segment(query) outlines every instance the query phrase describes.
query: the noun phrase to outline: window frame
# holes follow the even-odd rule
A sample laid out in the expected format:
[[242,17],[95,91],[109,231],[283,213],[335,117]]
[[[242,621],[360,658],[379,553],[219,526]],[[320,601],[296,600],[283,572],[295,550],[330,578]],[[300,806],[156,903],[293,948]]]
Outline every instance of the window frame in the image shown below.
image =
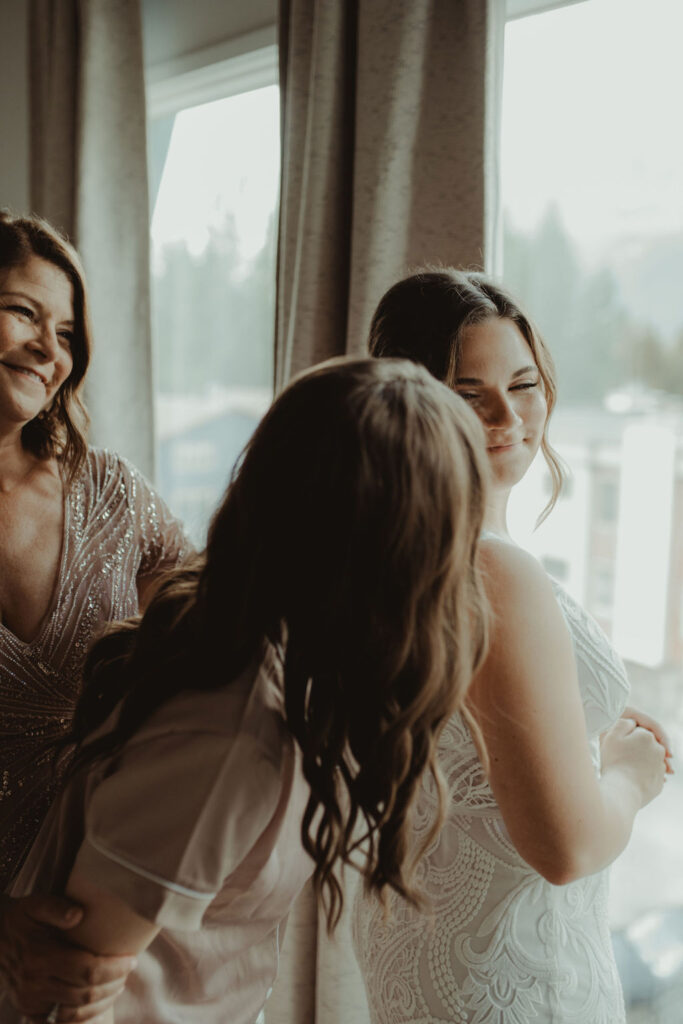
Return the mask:
[[506,21],[512,21],[532,15],[546,13],[552,10],[561,8],[577,4],[590,2],[590,0],[506,0]]
[[161,117],[177,113],[181,110],[278,83],[279,77],[277,31],[274,25],[149,68],[146,74],[147,114],[148,124]]

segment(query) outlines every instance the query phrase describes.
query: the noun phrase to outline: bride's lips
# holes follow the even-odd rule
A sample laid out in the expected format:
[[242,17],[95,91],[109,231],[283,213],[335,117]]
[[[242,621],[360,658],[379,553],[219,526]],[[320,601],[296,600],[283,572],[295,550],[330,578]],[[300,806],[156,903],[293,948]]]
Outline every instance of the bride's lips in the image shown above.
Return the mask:
[[521,445],[524,442],[520,440],[521,441],[512,442],[504,444],[496,445],[491,445],[486,448],[490,452],[503,452],[511,450]]

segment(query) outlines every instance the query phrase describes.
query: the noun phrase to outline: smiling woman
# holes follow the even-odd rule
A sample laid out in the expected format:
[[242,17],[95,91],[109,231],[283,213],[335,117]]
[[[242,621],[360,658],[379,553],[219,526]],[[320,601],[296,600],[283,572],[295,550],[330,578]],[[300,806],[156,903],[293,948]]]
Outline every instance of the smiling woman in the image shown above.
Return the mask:
[[[89,448],[86,441],[87,415],[80,396],[90,357],[90,331],[84,275],[77,255],[66,240],[38,218],[19,219],[0,211],[0,894],[7,891],[49,807],[66,764],[53,756],[71,721],[80,690],[81,669],[89,643],[107,622],[135,614],[146,591],[164,568],[175,565],[187,547],[182,529],[139,473],[114,453]],[[69,1020],[68,1007],[95,1002],[79,1019],[89,1019],[121,984],[131,963],[126,959],[105,963],[81,951],[65,949],[55,940],[53,926],[66,927],[66,901],[35,897],[13,901],[0,896],[0,981],[17,1007],[28,1016],[48,1013],[57,1000],[68,1008],[58,1019]]]
[[73,340],[73,286],[64,272],[39,257],[31,257],[22,266],[9,268],[0,274],[0,371],[0,429],[5,435],[5,428],[14,422],[23,426],[48,409],[73,368],[72,344]]

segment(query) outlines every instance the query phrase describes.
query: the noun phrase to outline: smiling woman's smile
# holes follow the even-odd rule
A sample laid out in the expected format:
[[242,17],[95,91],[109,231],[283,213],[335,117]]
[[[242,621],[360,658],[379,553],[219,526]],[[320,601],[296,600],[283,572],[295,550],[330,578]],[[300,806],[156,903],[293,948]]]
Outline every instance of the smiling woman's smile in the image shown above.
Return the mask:
[[45,387],[46,383],[45,379],[35,371],[27,367],[16,365],[6,362],[3,365],[8,369],[22,376],[35,381]]

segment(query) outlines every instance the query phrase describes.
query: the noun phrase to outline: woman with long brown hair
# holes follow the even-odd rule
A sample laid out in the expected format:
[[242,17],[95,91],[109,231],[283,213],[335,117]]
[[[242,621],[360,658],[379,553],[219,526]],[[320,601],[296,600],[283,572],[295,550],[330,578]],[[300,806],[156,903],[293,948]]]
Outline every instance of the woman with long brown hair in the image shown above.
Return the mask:
[[[369,997],[373,1024],[528,1024],[624,1024],[623,1001],[608,930],[605,870],[626,845],[636,813],[660,792],[667,769],[668,742],[657,722],[626,706],[628,686],[623,664],[595,622],[507,533],[508,497],[541,449],[552,483],[551,510],[562,484],[561,464],[548,442],[548,421],[557,396],[552,358],[538,331],[511,295],[487,274],[450,268],[426,268],[395,284],[380,301],[370,329],[370,353],[377,357],[405,357],[422,364],[472,406],[484,427],[491,478],[480,551],[484,580],[493,613],[489,651],[468,692],[468,707],[482,733],[477,738],[459,713],[449,721],[439,740],[438,761],[449,784],[446,823],[422,860],[417,877],[429,902],[427,908],[415,908],[396,894],[390,895],[391,918],[368,887],[355,904],[355,942]],[[416,842],[425,843],[435,817],[434,790],[425,783],[417,801]]]
[[[381,898],[390,890],[419,903],[413,881],[412,804],[425,770],[441,785],[433,754],[440,729],[458,707],[485,650],[486,616],[477,570],[477,547],[484,511],[486,470],[480,425],[465,403],[407,360],[366,360],[327,363],[295,380],[279,397],[254,433],[213,520],[204,556],[167,576],[141,618],[121,626],[97,643],[88,658],[85,689],[75,720],[76,753],[69,780],[18,879],[17,891],[64,891],[85,907],[83,922],[70,933],[79,944],[98,954],[137,953],[138,963],[113,1011],[117,1022],[192,1020],[255,1024],[277,972],[280,924],[311,872],[332,929],[342,908],[341,866],[357,860],[370,889]],[[52,1020],[73,1020],[74,1007],[44,1007]],[[439,830],[438,812],[426,842]]]

